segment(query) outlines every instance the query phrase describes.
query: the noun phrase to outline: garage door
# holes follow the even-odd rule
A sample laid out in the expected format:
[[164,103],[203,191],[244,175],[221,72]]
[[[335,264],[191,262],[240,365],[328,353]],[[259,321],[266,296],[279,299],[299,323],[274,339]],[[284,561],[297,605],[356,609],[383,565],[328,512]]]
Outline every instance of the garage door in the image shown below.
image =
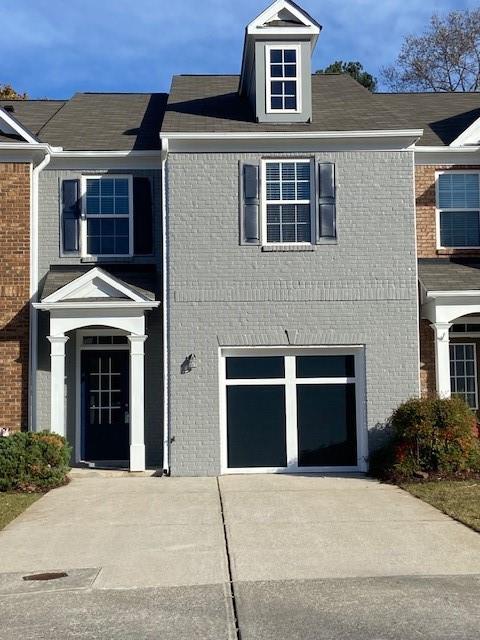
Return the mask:
[[363,350],[348,351],[339,349],[311,350],[306,349],[283,353],[276,350],[232,350],[223,352],[221,361],[222,395],[221,417],[223,472],[250,471],[277,471],[357,470],[362,467],[362,443],[358,440],[365,423],[362,417],[363,395],[362,372]]

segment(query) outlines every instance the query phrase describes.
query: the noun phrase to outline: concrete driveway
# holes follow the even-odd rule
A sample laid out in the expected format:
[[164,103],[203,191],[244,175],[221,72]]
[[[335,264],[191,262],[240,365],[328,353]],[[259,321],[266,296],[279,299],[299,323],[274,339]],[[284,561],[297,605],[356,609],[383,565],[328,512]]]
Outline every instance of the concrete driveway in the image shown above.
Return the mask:
[[[377,638],[397,640],[413,637],[439,640],[477,638],[480,613],[480,536],[397,488],[363,478],[268,475],[229,476],[218,478],[171,478],[101,477],[94,473],[73,480],[68,486],[49,493],[0,533],[0,639],[52,638],[52,630],[64,638],[135,638],[266,639]],[[21,579],[28,572],[66,570],[68,577],[46,582],[26,582]]]

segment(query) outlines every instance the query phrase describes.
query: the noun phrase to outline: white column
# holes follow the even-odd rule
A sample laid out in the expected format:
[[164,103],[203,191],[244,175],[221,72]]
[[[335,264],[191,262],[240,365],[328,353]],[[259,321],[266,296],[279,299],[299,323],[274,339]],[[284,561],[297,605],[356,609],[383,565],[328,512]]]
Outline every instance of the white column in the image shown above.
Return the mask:
[[439,322],[430,324],[435,333],[435,359],[436,381],[436,388],[438,396],[444,398],[450,397],[451,393],[450,370],[449,332],[451,325],[450,323]]
[[130,347],[130,471],[141,471],[145,470],[144,418],[144,343],[148,336],[142,335],[129,335]]
[[66,438],[65,411],[65,347],[68,337],[62,335],[57,336],[48,336],[51,346],[51,410],[50,427],[51,431],[60,435]]

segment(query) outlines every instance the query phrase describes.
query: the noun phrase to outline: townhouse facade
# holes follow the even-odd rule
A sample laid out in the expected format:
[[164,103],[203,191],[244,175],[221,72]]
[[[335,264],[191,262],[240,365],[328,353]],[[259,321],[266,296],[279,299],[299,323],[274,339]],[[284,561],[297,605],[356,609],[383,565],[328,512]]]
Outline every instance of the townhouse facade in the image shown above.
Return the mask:
[[246,27],[240,76],[175,76],[169,94],[77,94],[68,101],[0,101],[0,289],[2,302],[0,347],[2,427],[48,429],[66,436],[73,448],[73,464],[143,469],[154,466],[176,475],[265,472],[367,471],[369,453],[384,439],[387,416],[401,401],[420,394],[461,394],[475,411],[478,407],[477,353],[480,342],[480,128],[476,94],[371,94],[348,76],[312,74],[311,57],[322,27],[295,3],[277,0]]

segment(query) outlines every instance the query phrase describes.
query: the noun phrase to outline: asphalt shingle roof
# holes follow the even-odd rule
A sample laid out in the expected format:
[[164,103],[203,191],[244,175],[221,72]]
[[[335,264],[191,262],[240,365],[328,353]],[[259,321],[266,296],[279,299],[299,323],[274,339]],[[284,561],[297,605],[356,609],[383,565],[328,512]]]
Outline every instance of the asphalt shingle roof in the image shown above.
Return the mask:
[[0,108],[8,107],[13,108],[13,111],[6,111],[12,116],[25,128],[34,135],[37,136],[40,130],[66,103],[66,101],[60,100],[0,100]]
[[403,93],[375,94],[375,100],[386,106],[392,111],[403,117],[409,124],[409,128],[420,128],[424,130],[424,134],[417,144],[421,146],[435,146],[448,145],[455,139],[480,116],[480,93]]
[[78,93],[40,130],[40,139],[55,146],[61,146],[67,150],[154,150],[160,148],[159,133],[165,107],[167,95],[162,93],[146,94],[108,94]]
[[[145,296],[149,299],[154,300],[160,293],[160,288],[158,276],[153,265],[111,265],[102,263],[98,265],[101,269],[110,273],[140,294]],[[40,298],[42,300],[92,269],[93,265],[68,266],[52,265],[44,280]]]
[[255,121],[250,104],[246,98],[238,95],[239,76],[188,76],[184,75],[174,76],[162,128],[162,133],[177,132],[242,132],[265,131],[315,131],[336,130],[340,131],[394,129],[408,128],[408,122],[372,95],[368,90],[347,75],[339,74],[313,74],[312,79],[312,123],[281,124],[259,123]]
[[480,263],[478,260],[458,259],[453,260],[445,259],[419,259],[418,268],[419,279],[426,291],[451,291],[480,290]]

